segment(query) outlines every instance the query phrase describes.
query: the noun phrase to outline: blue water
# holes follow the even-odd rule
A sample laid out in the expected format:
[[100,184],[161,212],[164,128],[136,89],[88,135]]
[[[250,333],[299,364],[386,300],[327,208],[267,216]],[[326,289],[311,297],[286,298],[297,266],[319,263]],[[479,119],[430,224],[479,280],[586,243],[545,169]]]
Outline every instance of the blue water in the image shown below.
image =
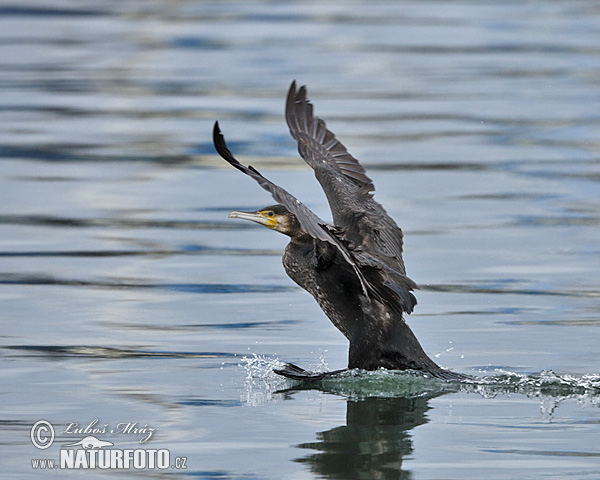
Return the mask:
[[[600,142],[600,7],[592,0],[470,2],[314,2],[20,1],[0,5],[0,458],[5,478],[125,477],[223,479],[598,479],[600,468],[600,281]],[[416,376],[381,372],[331,379],[308,387],[276,376],[271,369],[286,360],[317,370],[344,368],[348,344],[307,294],[286,278],[280,259],[287,238],[259,227],[226,218],[229,211],[271,205],[272,199],[252,181],[216,158],[211,141],[212,122],[218,119],[234,154],[292,192],[322,218],[329,218],[327,202],[311,172],[298,156],[283,119],[284,95],[293,78],[307,86],[317,112],[365,167],[377,187],[376,197],[405,231],[405,266],[419,286],[418,305],[408,321],[428,353],[442,366],[483,379],[481,384],[449,384]],[[119,448],[169,449],[172,457],[186,457],[186,470],[33,470],[32,459],[58,459],[60,446],[83,439],[66,428],[72,422],[84,428],[95,421],[109,432],[95,435]],[[29,434],[39,419],[52,423],[57,438],[48,450],[35,449]],[[119,432],[118,423],[155,429],[151,439],[141,445],[142,434]]]

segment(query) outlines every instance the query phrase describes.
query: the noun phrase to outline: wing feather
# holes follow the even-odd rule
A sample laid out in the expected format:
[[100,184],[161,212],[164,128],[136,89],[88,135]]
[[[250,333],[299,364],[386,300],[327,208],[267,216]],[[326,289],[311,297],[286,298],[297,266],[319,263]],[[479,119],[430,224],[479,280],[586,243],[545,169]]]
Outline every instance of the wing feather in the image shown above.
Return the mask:
[[401,230],[380,204],[373,199],[374,185],[359,161],[350,154],[345,147],[327,127],[325,121],[313,115],[313,107],[307,97],[307,92],[304,86],[298,88],[293,81],[287,94],[285,117],[292,136],[298,143],[298,151],[307,164],[312,168],[327,197],[333,217],[334,225],[344,231],[343,237],[351,246],[355,258],[361,267],[367,266],[377,268],[383,289],[397,296],[403,310],[410,313],[417,302],[410,290],[418,287],[406,275],[402,258],[403,242],[403,235]]
[[299,153],[308,165],[312,167],[328,199],[335,225],[346,230],[346,238],[356,246],[361,247],[385,264],[389,262],[394,269],[403,272],[402,254],[403,238],[401,230],[381,205],[372,198],[375,188],[373,183],[358,160],[348,153],[345,147],[326,126],[323,120],[313,115],[313,107],[307,97],[306,87],[302,86],[298,89],[293,81],[288,92],[285,115],[292,137],[297,140]]
[[296,89],[296,83],[293,82],[288,92],[286,104],[286,119],[292,135],[302,149],[301,154],[306,162],[313,168],[319,168],[319,166],[326,165],[344,175],[356,185],[364,195],[368,195],[369,191],[374,191],[374,186],[371,180],[366,174],[364,169],[357,160],[348,153],[345,147],[326,126],[323,120],[313,115],[313,106],[308,100],[305,86]]
[[213,142],[219,155],[234,167],[254,179],[264,190],[268,191],[277,202],[283,205],[296,216],[303,230],[314,238],[328,243],[335,246],[340,252],[345,260],[352,266],[360,281],[363,289],[363,293],[368,297],[368,286],[354,259],[342,241],[333,233],[335,229],[322,220],[294,196],[269,180],[253,167],[241,164],[232,154],[226,145],[224,137],[220,130],[218,122],[215,122],[213,133]]

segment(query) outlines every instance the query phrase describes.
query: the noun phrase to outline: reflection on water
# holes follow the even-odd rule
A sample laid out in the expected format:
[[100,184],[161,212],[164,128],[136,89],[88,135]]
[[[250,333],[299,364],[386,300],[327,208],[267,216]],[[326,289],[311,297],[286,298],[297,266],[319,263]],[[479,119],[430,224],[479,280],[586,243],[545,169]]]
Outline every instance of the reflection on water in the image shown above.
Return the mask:
[[[592,0],[537,2],[274,2],[148,1],[21,1],[0,7],[0,423],[6,477],[31,475],[31,458],[42,457],[29,440],[29,427],[42,417],[57,424],[140,420],[156,428],[155,446],[189,458],[187,473],[168,471],[173,478],[472,478],[596,478],[598,468],[598,283],[600,168],[598,157],[600,35],[598,3]],[[227,221],[228,211],[258,208],[271,202],[266,194],[215,156],[210,133],[216,118],[234,134],[231,148],[326,219],[329,208],[312,174],[299,158],[282,116],[285,90],[293,79],[308,86],[315,109],[375,180],[377,198],[404,229],[407,271],[420,286],[417,310],[407,319],[426,349],[443,366],[487,379],[483,384],[446,384],[382,373],[303,387],[274,376],[272,367],[285,360],[316,370],[344,368],[348,345],[310,298],[284,275],[279,259],[286,240],[265,230]],[[62,472],[45,471],[46,478],[63,478]]]
[[346,478],[367,479],[392,477],[401,479],[410,478],[410,473],[403,468],[403,458],[412,453],[413,449],[409,431],[427,421],[425,414],[429,409],[427,397],[407,398],[383,398],[371,397],[360,401],[348,401],[346,425],[318,433],[316,442],[300,444],[299,448],[314,450],[318,452],[299,458],[297,461],[310,465],[311,471],[325,478]]

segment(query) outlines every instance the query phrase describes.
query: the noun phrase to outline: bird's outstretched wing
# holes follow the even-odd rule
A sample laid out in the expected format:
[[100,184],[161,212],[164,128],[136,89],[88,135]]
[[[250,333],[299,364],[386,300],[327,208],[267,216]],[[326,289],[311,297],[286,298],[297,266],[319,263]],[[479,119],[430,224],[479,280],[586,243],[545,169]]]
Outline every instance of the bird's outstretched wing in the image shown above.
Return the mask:
[[334,172],[348,182],[349,187],[354,195],[360,199],[364,199],[370,197],[375,188],[371,179],[367,176],[363,167],[346,149],[344,145],[336,138],[334,133],[327,129],[325,122],[321,119],[313,115],[313,107],[307,97],[306,87],[302,86],[297,90],[295,80],[289,88],[286,102],[285,117],[292,136],[297,140],[299,152],[305,161],[316,171],[323,168]]
[[218,122],[215,122],[213,132],[213,141],[216,149],[220,156],[233,166],[255,180],[264,190],[268,191],[277,202],[283,205],[291,212],[295,214],[303,229],[312,236],[317,239],[331,243],[335,245],[336,243],[332,236],[325,227],[328,223],[321,219],[291,194],[266,178],[258,171],[254,167],[241,164],[232,154],[226,145],[224,137],[220,130]]
[[324,121],[313,114],[313,109],[304,86],[297,88],[294,80],[291,85],[287,96],[285,116],[291,134],[298,144],[298,151],[307,164],[312,168],[327,197],[335,226],[344,230],[344,238],[352,247],[355,259],[362,266],[369,266],[381,269],[384,281],[404,298],[404,311],[411,312],[416,301],[409,291],[417,286],[406,277],[404,264],[402,259],[403,235],[401,230],[380,204],[373,199],[374,185],[359,162],[349,154],[344,146],[327,127]]
[[291,194],[266,178],[254,167],[241,164],[232,154],[226,145],[224,137],[220,130],[218,122],[215,122],[213,130],[213,142],[219,155],[234,167],[254,179],[264,190],[268,191],[277,202],[283,205],[296,216],[303,230],[314,238],[328,243],[334,246],[339,250],[343,257],[354,269],[363,288],[363,293],[368,296],[368,288],[366,280],[358,268],[354,259],[340,239],[333,233],[334,229]]

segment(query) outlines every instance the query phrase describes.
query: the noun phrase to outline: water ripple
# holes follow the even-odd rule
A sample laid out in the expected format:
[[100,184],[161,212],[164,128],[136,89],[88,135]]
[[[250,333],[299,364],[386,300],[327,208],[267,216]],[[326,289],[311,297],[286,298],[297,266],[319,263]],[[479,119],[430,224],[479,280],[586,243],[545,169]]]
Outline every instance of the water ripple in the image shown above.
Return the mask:
[[43,17],[76,17],[91,16],[108,15],[108,13],[100,10],[75,8],[47,7],[38,7],[23,5],[25,6],[5,6],[0,8],[0,16],[20,16]]
[[276,320],[272,321],[256,321],[238,322],[216,323],[203,323],[193,324],[167,325],[163,324],[159,325],[151,325],[146,323],[142,324],[119,322],[113,324],[121,329],[129,329],[149,331],[153,330],[162,332],[167,331],[179,331],[202,330],[233,330],[260,329],[265,331],[282,329],[282,326],[296,324],[300,322],[297,320]]
[[526,455],[560,457],[600,457],[600,453],[594,452],[571,451],[534,450],[505,449],[484,449],[481,451],[492,453],[511,454]]
[[43,226],[63,228],[67,227],[74,228],[108,227],[127,228],[167,228],[190,229],[237,229],[240,227],[225,221],[224,222],[199,220],[195,221],[171,220],[154,220],[103,218],[77,218],[63,217],[48,215],[0,215],[0,224],[13,225],[38,226]]
[[479,285],[475,286],[463,284],[429,284],[425,285],[419,285],[420,290],[428,291],[454,293],[483,294],[521,295],[559,296],[572,297],[600,297],[600,291],[586,289],[576,290],[560,290],[538,289],[514,288],[503,288]]
[[48,275],[2,274],[0,278],[0,284],[9,285],[50,285],[84,287],[125,288],[159,289],[180,292],[207,294],[268,293],[294,290],[298,287],[291,286],[246,284],[221,284],[191,283],[152,283],[143,281],[121,280],[91,280],[59,278]]
[[10,350],[15,350],[36,355],[42,354],[50,356],[54,358],[69,357],[112,358],[140,358],[144,357],[159,358],[212,358],[235,357],[236,354],[220,352],[186,352],[158,351],[109,347],[93,346],[67,346],[45,345],[14,345],[1,347]]
[[126,257],[145,256],[186,255],[274,255],[281,256],[282,252],[280,250],[260,249],[245,249],[223,248],[216,248],[204,246],[187,246],[180,249],[158,249],[136,250],[74,250],[62,251],[58,250],[24,251],[10,251],[0,252],[0,257],[89,257],[93,258],[98,257]]
[[238,400],[207,399],[202,398],[190,398],[178,401],[177,400],[176,404],[189,406],[206,406],[229,407],[238,407],[242,405],[242,402]]

